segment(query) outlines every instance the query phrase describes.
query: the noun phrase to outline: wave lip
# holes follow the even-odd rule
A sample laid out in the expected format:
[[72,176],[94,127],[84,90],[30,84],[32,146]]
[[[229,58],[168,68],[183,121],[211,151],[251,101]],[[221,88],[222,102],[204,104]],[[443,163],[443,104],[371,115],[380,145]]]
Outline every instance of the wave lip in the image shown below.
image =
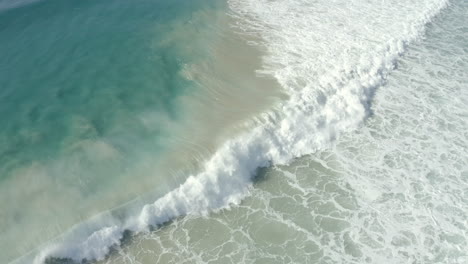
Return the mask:
[[287,92],[291,98],[259,118],[259,125],[248,132],[227,141],[204,165],[201,173],[191,176],[181,185],[153,203],[144,206],[140,213],[122,223],[102,227],[80,241],[69,244],[63,243],[50,246],[34,259],[34,263],[42,263],[50,257],[67,258],[79,262],[83,260],[103,260],[111,247],[120,245],[125,230],[137,233],[149,231],[151,226],[157,226],[181,216],[192,213],[205,214],[213,210],[219,210],[238,203],[248,194],[256,169],[274,164],[287,164],[293,159],[329,146],[341,133],[357,128],[370,113],[370,104],[376,89],[384,84],[387,76],[395,67],[396,60],[404,52],[405,47],[424,33],[425,25],[449,3],[444,0],[416,1],[407,5],[383,2],[378,4],[319,1],[313,4],[305,0],[273,2],[264,0],[229,0],[229,4],[239,22],[238,28],[248,34],[261,34],[264,42],[256,44],[264,45],[268,52],[262,72],[273,75]]

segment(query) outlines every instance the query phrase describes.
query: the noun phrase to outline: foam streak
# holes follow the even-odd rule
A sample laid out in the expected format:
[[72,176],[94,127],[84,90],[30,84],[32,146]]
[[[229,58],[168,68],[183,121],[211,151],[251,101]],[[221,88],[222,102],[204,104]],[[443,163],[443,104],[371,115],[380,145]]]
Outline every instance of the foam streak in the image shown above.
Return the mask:
[[42,263],[47,256],[65,257],[80,261],[84,259],[102,260],[109,252],[108,248],[119,244],[123,230],[130,230],[136,233],[148,231],[150,226],[158,226],[174,218],[194,213],[203,214],[238,204],[248,193],[257,169],[274,164],[287,164],[293,159],[329,146],[340,134],[358,128],[369,114],[371,101],[376,89],[384,84],[387,76],[395,67],[396,60],[404,51],[406,46],[424,33],[425,25],[449,3],[444,0],[408,1],[382,1],[373,4],[354,1],[300,1],[230,0],[229,4],[239,22],[238,28],[247,33],[255,34],[260,32],[264,42],[256,44],[264,45],[268,52],[262,72],[273,75],[287,92],[291,98],[272,111],[263,115],[261,124],[249,132],[228,141],[205,163],[200,174],[190,176],[182,185],[151,204],[145,205],[140,214],[120,226],[110,226],[97,231],[80,243],[68,245],[63,244],[52,247],[36,258],[36,263]]

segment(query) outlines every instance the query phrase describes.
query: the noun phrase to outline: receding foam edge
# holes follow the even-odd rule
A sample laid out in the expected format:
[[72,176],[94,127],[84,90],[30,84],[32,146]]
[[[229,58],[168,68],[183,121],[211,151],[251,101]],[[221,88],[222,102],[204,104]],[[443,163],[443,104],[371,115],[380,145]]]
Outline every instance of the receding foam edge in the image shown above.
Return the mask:
[[[140,213],[122,223],[100,226],[94,231],[87,233],[82,239],[64,240],[48,246],[28,260],[21,258],[14,263],[31,262],[39,264],[50,258],[64,258],[80,262],[84,260],[102,260],[109,254],[112,247],[121,245],[125,230],[135,233],[149,232],[151,226],[158,226],[178,217],[193,213],[204,214],[214,210],[220,210],[239,203],[248,194],[257,169],[271,165],[288,164],[292,159],[312,153],[319,149],[329,146],[340,133],[357,128],[369,114],[369,107],[374,91],[384,83],[387,75],[395,68],[396,59],[405,51],[405,47],[424,33],[425,25],[444,8],[448,5],[449,0],[441,0],[422,13],[421,18],[408,26],[406,32],[388,42],[375,52],[378,56],[343,71],[341,76],[329,76],[321,81],[334,88],[320,94],[326,99],[318,101],[312,87],[296,90],[284,87],[290,96],[289,100],[283,103],[275,110],[262,115],[262,123],[250,131],[225,142],[215,154],[204,164],[202,172],[197,175],[192,175],[181,185],[153,203],[145,205]],[[248,19],[247,0],[228,0],[229,6],[238,18],[249,20],[245,25],[255,27],[258,21]],[[270,68],[268,73],[273,75],[278,79],[285,78]]]

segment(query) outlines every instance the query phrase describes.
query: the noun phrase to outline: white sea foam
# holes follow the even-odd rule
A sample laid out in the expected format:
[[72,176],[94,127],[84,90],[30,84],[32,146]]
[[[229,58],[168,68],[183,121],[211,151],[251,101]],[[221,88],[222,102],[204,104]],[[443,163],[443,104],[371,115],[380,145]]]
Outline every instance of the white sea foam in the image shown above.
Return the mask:
[[39,0],[1,0],[0,3],[0,12],[6,10],[20,7],[26,5],[36,2],[41,1]]
[[238,203],[247,195],[257,169],[272,164],[286,164],[293,159],[326,147],[342,132],[357,128],[369,114],[373,92],[384,83],[389,72],[395,68],[395,60],[405,51],[405,46],[423,34],[425,26],[449,1],[441,0],[399,1],[379,1],[373,4],[366,1],[322,1],[290,0],[278,1],[256,0],[230,0],[229,4],[239,22],[238,28],[249,34],[260,34],[264,42],[256,44],[266,47],[268,54],[264,59],[264,72],[273,75],[291,97],[270,112],[258,118],[258,125],[250,131],[226,142],[204,165],[201,173],[189,177],[182,185],[151,204],[146,205],[139,214],[122,224],[105,226],[93,232],[86,232],[84,238],[52,245],[35,258],[34,263],[42,263],[49,256],[67,258],[79,261],[86,259],[102,260],[108,253],[111,246],[119,245],[123,231],[146,232],[150,226],[157,226],[177,217],[193,213],[202,214]]

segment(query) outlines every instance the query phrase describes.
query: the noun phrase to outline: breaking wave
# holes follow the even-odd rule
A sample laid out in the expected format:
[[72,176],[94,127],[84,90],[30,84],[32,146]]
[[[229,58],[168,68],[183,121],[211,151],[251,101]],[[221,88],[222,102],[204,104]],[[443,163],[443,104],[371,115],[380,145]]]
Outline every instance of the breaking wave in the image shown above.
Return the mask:
[[289,163],[294,159],[327,147],[342,133],[358,128],[371,113],[370,105],[376,89],[384,84],[388,75],[396,66],[396,60],[405,51],[405,47],[424,33],[425,25],[449,3],[445,0],[387,1],[375,3],[340,0],[327,1],[288,0],[278,1],[256,0],[228,0],[231,11],[237,22],[235,29],[246,34],[261,35],[261,40],[251,44],[259,45],[268,52],[264,59],[264,68],[259,71],[274,76],[290,97],[272,110],[257,117],[255,126],[251,130],[225,142],[211,158],[205,162],[199,174],[189,176],[184,183],[153,203],[145,205],[141,211],[133,216],[111,224],[107,222],[81,232],[81,236],[50,245],[34,258],[34,263],[42,263],[48,258],[66,258],[79,262],[83,260],[101,260],[109,254],[111,247],[120,245],[126,231],[134,233],[146,232],[175,218],[189,214],[203,214],[238,204],[248,194],[257,170],[262,167]]

